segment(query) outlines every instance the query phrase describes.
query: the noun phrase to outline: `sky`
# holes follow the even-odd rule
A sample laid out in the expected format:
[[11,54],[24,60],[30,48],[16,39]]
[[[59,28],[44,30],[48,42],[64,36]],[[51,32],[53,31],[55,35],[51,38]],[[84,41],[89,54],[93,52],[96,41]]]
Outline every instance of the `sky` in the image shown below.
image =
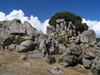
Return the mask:
[[50,18],[54,15],[55,15],[55,13],[64,11],[68,12],[67,11],[77,14],[76,15],[82,16],[81,17],[83,21],[81,22],[86,23],[89,27],[89,29],[93,29],[96,33],[96,37],[99,38],[100,38],[100,28],[99,30],[100,26],[100,0],[1,0],[0,3],[0,21],[16,19],[16,18],[21,20],[23,24],[24,20],[25,21],[31,22],[29,23],[34,27],[38,29],[36,30],[42,30],[45,34],[46,32],[46,26],[50,25],[48,23],[48,22]]

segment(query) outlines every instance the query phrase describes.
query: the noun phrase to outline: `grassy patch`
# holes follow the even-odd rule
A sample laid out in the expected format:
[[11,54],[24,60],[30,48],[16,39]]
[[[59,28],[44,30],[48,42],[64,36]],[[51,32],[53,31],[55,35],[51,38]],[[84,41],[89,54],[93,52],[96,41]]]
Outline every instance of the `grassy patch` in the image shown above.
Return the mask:
[[64,43],[66,41],[70,41],[68,40],[67,40],[65,36],[61,35],[58,35],[57,37],[58,39],[59,44],[60,43]]
[[35,49],[39,51],[39,48],[40,44],[38,42],[35,47]]
[[16,39],[15,37],[15,44],[19,45],[24,41],[26,40],[20,36],[19,35]]

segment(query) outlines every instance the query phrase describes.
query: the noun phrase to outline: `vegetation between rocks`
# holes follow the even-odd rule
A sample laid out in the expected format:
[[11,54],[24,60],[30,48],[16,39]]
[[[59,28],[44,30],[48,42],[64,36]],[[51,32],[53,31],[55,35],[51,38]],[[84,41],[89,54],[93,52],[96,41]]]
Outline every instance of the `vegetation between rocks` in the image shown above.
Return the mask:
[[19,45],[24,41],[26,40],[20,36],[19,35],[16,39],[15,37],[15,42],[18,46]]

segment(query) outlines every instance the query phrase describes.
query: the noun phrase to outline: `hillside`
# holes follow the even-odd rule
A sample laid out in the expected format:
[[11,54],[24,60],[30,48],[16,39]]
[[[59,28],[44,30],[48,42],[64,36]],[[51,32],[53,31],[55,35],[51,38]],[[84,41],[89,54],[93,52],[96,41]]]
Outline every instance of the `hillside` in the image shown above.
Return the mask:
[[94,31],[95,30],[87,30],[80,33],[80,30],[76,35],[75,27],[71,21],[67,23],[63,20],[65,19],[57,19],[56,22],[56,28],[53,26],[48,26],[46,32],[47,30],[47,34],[43,34],[43,32],[42,31],[38,31],[36,28],[32,27],[30,23],[26,21],[23,23],[21,23],[21,21],[17,19],[13,19],[15,20],[8,21],[4,21],[0,22],[0,65],[0,75],[91,75],[93,72],[95,75],[99,75],[100,73],[99,74],[100,66],[99,68],[100,60],[100,50],[99,52],[100,47],[100,43],[97,43],[96,40],[96,35]]

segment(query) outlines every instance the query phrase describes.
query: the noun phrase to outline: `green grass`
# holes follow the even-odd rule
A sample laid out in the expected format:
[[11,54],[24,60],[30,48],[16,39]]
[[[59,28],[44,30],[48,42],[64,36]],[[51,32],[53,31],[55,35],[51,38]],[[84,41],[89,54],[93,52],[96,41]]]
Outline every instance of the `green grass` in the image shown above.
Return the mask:
[[15,40],[15,44],[19,45],[24,41],[26,40],[20,36],[18,36],[18,37],[13,40]]
[[68,40],[67,40],[65,36],[61,35],[58,35],[57,37],[58,39],[59,44],[60,43],[64,43],[66,41],[70,41]]
[[35,49],[39,51],[39,48],[40,44],[38,42],[37,45],[36,44]]

